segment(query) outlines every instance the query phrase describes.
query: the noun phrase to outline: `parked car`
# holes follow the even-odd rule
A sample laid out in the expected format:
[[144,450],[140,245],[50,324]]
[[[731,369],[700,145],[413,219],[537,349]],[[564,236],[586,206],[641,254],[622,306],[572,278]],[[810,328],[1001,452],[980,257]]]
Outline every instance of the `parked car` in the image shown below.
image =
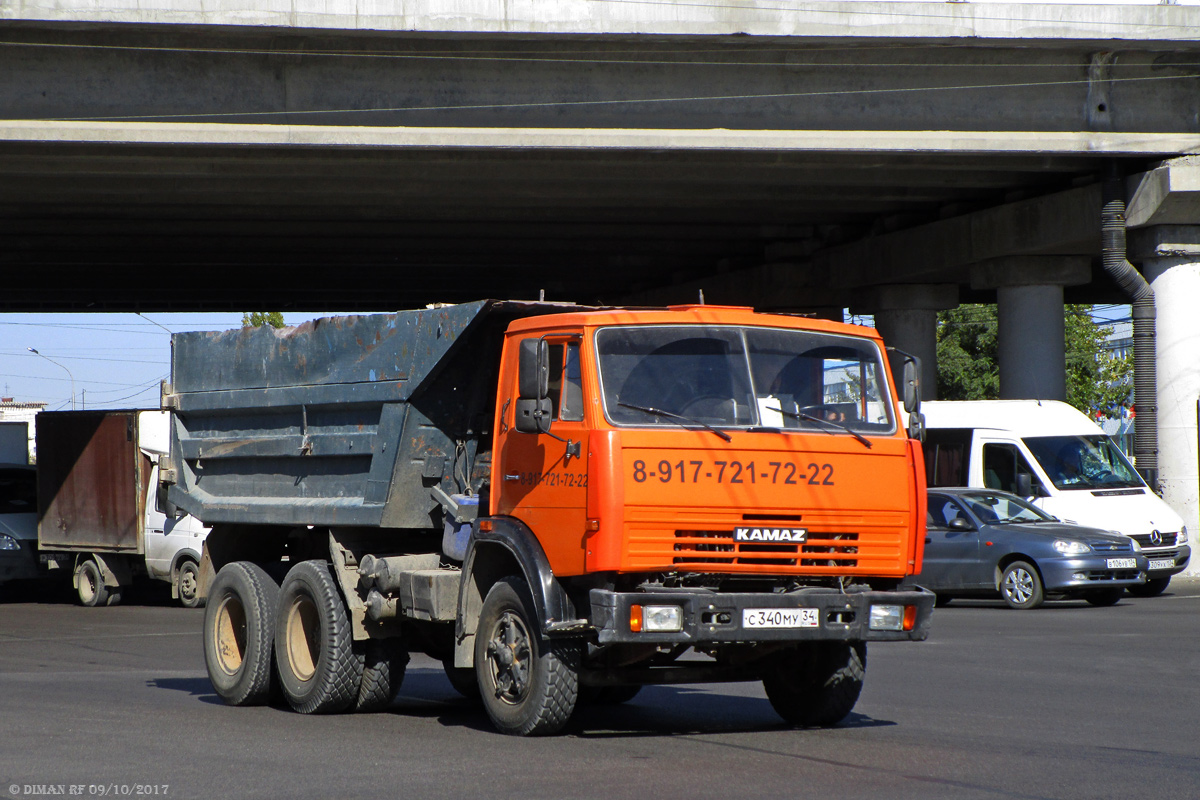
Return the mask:
[[16,463],[0,463],[0,585],[9,581],[29,580],[38,578],[36,473],[34,467]]
[[927,531],[922,572],[907,581],[935,592],[942,603],[954,597],[1000,595],[1012,609],[1033,609],[1048,599],[1082,598],[1093,605],[1102,606],[1117,604],[1126,588],[1144,584],[1149,563],[1136,541],[1118,533],[1062,522],[1017,496],[1006,492],[973,488],[939,488],[928,492]]

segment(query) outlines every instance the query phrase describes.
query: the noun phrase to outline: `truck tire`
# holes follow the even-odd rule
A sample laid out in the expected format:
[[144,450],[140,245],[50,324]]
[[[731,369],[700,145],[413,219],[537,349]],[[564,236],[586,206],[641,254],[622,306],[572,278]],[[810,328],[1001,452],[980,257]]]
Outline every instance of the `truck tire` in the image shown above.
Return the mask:
[[369,640],[356,646],[363,660],[363,670],[358,694],[353,710],[360,713],[372,713],[386,709],[393,701],[401,687],[410,655],[397,639],[383,640]]
[[866,643],[821,642],[793,648],[771,657],[763,676],[764,689],[773,708],[790,724],[805,727],[831,727],[842,721],[853,710],[862,689],[866,665]]
[[226,704],[237,706],[261,705],[267,702],[271,693],[273,658],[274,618],[279,589],[275,581],[260,567],[250,562],[240,561],[227,564],[216,575],[211,586],[203,626],[204,652],[207,671],[215,691]]
[[1159,578],[1149,579],[1143,584],[1125,588],[1130,595],[1137,597],[1153,597],[1161,595],[1167,588],[1171,580],[1171,577]]
[[571,717],[578,697],[578,673],[582,650],[579,642],[571,640],[550,641],[543,637],[526,580],[517,576],[509,576],[497,582],[484,599],[475,640],[475,667],[483,705],[497,730],[510,735],[546,735],[558,732]]
[[357,701],[364,670],[362,657],[354,652],[349,617],[328,564],[320,559],[297,563],[290,569],[281,586],[275,618],[275,652],[277,669],[284,696],[293,709],[304,714],[336,713],[345,710]]
[[90,558],[82,562],[78,568],[77,577],[77,591],[79,600],[82,605],[89,607],[99,607],[119,604],[121,596],[120,591],[112,591],[105,585],[102,570],[94,559]]
[[196,562],[189,559],[182,562],[179,566],[176,577],[176,588],[179,601],[185,608],[197,608],[204,602],[199,593],[199,568]]

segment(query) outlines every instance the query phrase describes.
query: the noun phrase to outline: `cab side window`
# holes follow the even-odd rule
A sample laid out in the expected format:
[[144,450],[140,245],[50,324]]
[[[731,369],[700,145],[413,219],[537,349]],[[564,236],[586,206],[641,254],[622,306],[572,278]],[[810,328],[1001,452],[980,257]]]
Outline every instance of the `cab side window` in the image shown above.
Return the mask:
[[568,343],[566,347],[566,358],[562,381],[562,398],[559,412],[559,419],[566,421],[582,421],[584,417],[583,410],[583,404],[584,396],[583,391],[580,358],[580,347],[578,343]]
[[1040,487],[1040,482],[1022,454],[1013,444],[989,443],[983,446],[983,458],[984,480],[985,487],[1018,494],[1018,476],[1028,475],[1031,487]]

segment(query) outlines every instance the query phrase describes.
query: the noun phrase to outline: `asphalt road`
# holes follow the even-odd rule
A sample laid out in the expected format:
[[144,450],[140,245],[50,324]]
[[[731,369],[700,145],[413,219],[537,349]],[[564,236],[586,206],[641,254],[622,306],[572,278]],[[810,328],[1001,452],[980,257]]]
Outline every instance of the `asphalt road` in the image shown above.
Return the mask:
[[1011,612],[998,603],[957,602],[936,612],[929,642],[871,646],[864,692],[854,714],[835,730],[792,730],[782,725],[757,684],[648,688],[625,707],[587,709],[556,739],[518,739],[493,734],[483,713],[453,692],[435,661],[415,656],[399,698],[386,714],[308,718],[278,708],[225,708],[212,692],[204,673],[199,632],[202,612],[158,604],[91,609],[65,604],[17,602],[0,605],[0,797],[25,798],[58,790],[78,796],[155,796],[173,798],[638,798],[956,798],[1157,798],[1200,798],[1200,582],[1176,582],[1163,598],[1126,600],[1111,609],[1059,602],[1033,612]]

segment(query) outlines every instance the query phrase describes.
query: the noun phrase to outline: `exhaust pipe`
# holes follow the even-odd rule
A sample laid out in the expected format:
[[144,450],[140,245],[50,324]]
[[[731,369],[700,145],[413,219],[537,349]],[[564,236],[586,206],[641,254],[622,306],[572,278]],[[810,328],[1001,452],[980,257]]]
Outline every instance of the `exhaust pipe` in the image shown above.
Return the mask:
[[1102,265],[1131,301],[1132,309],[1134,353],[1134,399],[1136,410],[1134,453],[1137,470],[1153,491],[1158,491],[1156,365],[1156,319],[1153,290],[1145,279],[1127,259],[1125,217],[1126,209],[1122,177],[1117,161],[1112,161],[1109,166],[1102,190],[1101,234],[1102,238]]

